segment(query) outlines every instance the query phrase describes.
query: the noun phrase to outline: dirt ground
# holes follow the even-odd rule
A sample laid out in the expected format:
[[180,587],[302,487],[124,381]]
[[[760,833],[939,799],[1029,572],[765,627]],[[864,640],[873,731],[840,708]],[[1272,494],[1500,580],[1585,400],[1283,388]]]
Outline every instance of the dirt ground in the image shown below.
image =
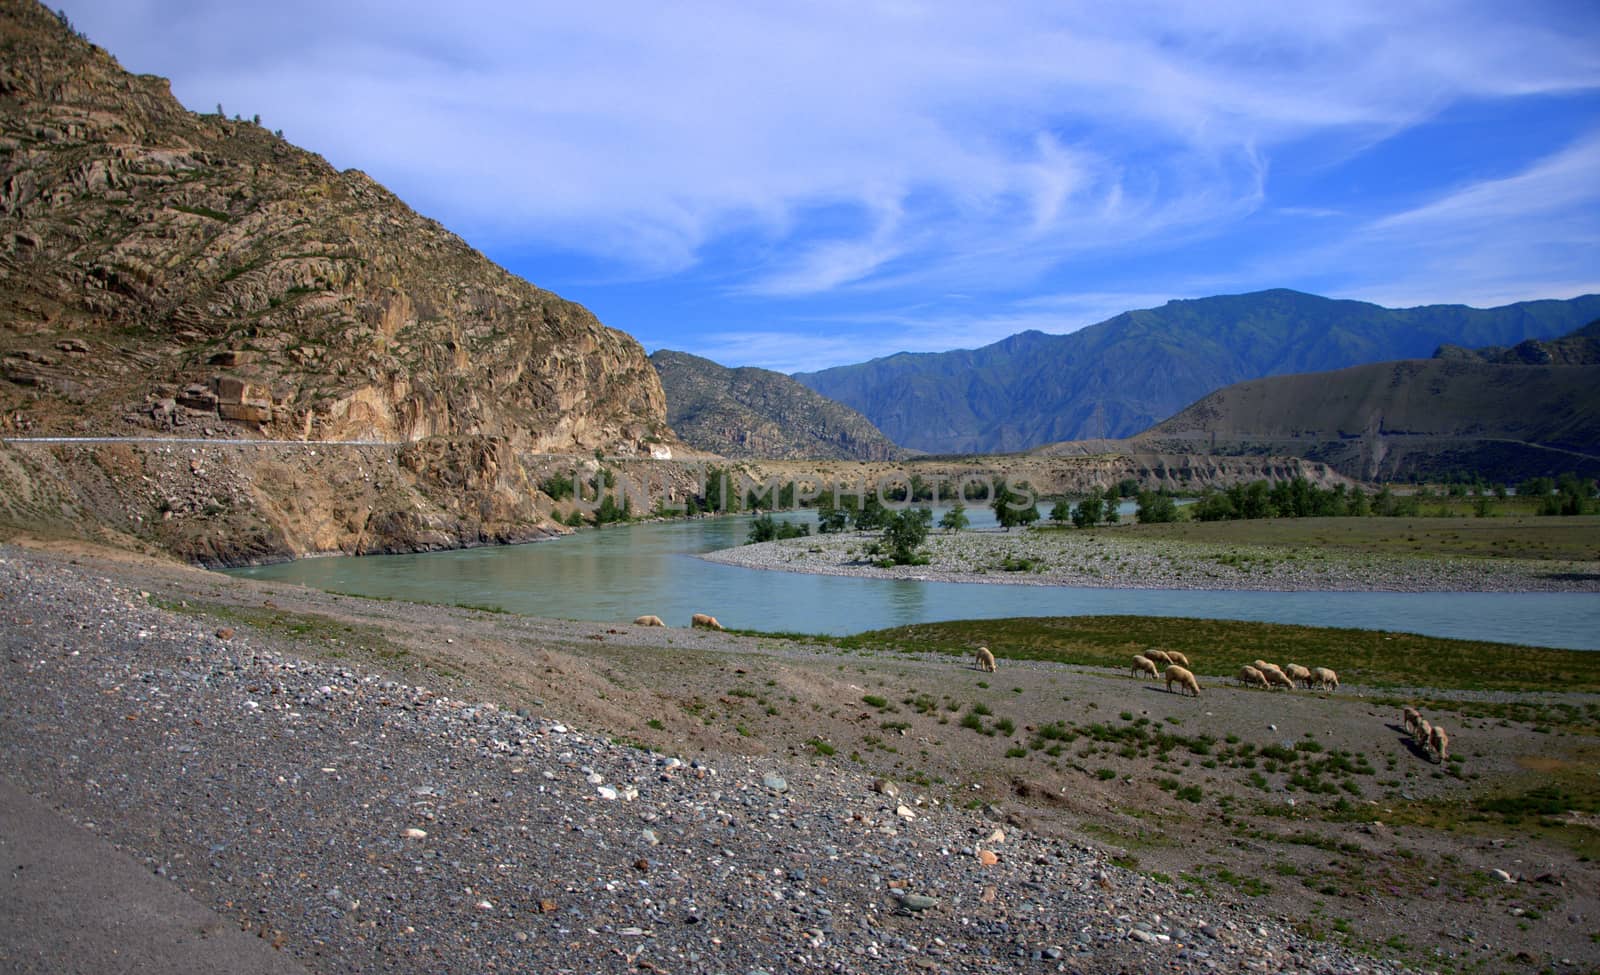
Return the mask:
[[[392,672],[462,698],[487,700],[678,755],[785,753],[892,779],[915,801],[989,805],[1019,828],[1068,837],[1112,852],[1119,862],[1196,896],[1248,904],[1311,933],[1435,971],[1600,971],[1600,871],[1593,861],[1600,825],[1593,814],[1485,813],[1481,800],[1596,775],[1600,762],[1593,695],[1453,694],[1417,689],[1410,696],[1346,685],[1334,693],[1249,690],[1207,674],[1205,659],[1192,660],[1205,688],[1197,699],[1121,671],[1003,660],[992,675],[951,656],[862,652],[723,633],[556,620],[338,596],[289,585],[254,582],[71,544],[43,546],[120,579],[165,606],[228,626],[292,636],[304,654]],[[1404,701],[1423,701],[1425,716],[1450,728],[1452,762],[1438,763],[1400,727]]]

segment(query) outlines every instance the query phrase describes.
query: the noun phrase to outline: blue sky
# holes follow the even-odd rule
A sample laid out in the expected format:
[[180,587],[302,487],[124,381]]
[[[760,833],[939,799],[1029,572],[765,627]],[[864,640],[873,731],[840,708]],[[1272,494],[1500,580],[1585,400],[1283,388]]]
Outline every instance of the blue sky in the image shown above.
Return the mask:
[[205,2],[201,0],[51,0],[129,70],[165,75],[190,109],[253,116],[341,168],[359,167],[512,271],[584,305],[646,345],[789,372],[894,353],[980,346],[1029,327],[1059,334],[1165,300],[1282,287],[1391,305],[1506,302],[1600,292],[1600,3],[1574,2],[1037,2],[601,2]]

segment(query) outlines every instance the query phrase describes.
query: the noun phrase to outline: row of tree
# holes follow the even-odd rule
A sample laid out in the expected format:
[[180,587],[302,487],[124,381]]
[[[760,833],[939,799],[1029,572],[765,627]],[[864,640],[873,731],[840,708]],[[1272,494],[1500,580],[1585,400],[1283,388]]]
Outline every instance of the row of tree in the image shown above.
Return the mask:
[[[1224,490],[1208,490],[1190,509],[1190,517],[1199,521],[1318,517],[1415,516],[1422,514],[1422,504],[1435,496],[1427,490],[1408,495],[1396,495],[1386,484],[1370,497],[1360,488],[1339,484],[1328,490],[1300,478],[1271,484],[1265,480],[1231,486]],[[1597,483],[1567,473],[1559,478],[1535,478],[1521,483],[1516,490],[1519,497],[1539,498],[1538,513],[1544,515],[1581,515],[1596,510]],[[1490,513],[1489,494],[1478,494],[1476,513],[1482,516]],[[1504,484],[1493,488],[1493,497],[1503,500],[1510,495]]]

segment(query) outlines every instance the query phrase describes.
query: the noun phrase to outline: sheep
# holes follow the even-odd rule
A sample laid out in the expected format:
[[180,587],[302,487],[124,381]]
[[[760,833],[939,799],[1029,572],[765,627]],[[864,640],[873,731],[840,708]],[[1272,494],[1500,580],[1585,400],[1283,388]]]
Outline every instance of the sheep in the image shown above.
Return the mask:
[[1236,678],[1241,684],[1256,685],[1263,687],[1269,687],[1267,679],[1261,671],[1251,665],[1244,665]]
[[1268,677],[1269,684],[1280,684],[1292,687],[1292,683],[1278,665],[1262,660],[1257,660],[1251,665]]
[[1175,663],[1168,653],[1155,648],[1151,648],[1144,651],[1143,655],[1147,658],[1163,666],[1169,666]]
[[1177,683],[1188,690],[1193,696],[1199,697],[1201,687],[1193,673],[1186,669],[1177,665],[1172,665],[1167,667],[1164,674],[1168,692],[1172,693],[1172,684]]
[[1317,687],[1332,690],[1337,690],[1339,686],[1338,675],[1332,669],[1324,667],[1313,668],[1312,674]]
[[1166,654],[1169,658],[1171,662],[1187,668],[1191,667],[1190,661],[1183,653],[1176,651],[1166,651]]
[[1449,741],[1449,736],[1442,726],[1434,725],[1430,730],[1428,737],[1429,746],[1434,752],[1440,765],[1446,763]]
[[1290,663],[1285,665],[1284,669],[1287,675],[1297,684],[1302,684],[1307,688],[1312,687],[1312,675],[1310,669],[1298,664]]
[[976,650],[975,660],[975,664],[978,669],[985,672],[995,672],[997,669],[996,659],[992,652],[985,646],[981,646]]
[[1155,662],[1141,654],[1132,657],[1132,674],[1136,676],[1143,672],[1153,679],[1159,679],[1159,672]]
[[1407,705],[1402,709],[1403,725],[1407,733],[1415,737],[1417,733],[1417,729],[1422,719],[1420,712],[1414,707]]
[[1419,718],[1416,732],[1413,737],[1415,742],[1424,749],[1431,749],[1432,725],[1425,719]]
[[638,617],[633,621],[635,625],[655,627],[664,627],[665,623],[659,616],[653,615],[643,615]]
[[697,613],[692,616],[691,626],[694,628],[705,628],[722,631],[724,628],[714,616],[701,613]]

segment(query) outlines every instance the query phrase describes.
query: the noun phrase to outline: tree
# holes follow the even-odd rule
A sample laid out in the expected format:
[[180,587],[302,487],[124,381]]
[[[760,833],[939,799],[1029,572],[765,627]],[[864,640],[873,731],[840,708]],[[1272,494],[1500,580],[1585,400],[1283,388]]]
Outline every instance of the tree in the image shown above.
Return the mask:
[[939,523],[940,527],[950,531],[960,531],[966,528],[970,523],[965,506],[958,501],[944,514]]
[[1064,498],[1055,503],[1051,510],[1049,517],[1051,521],[1059,524],[1064,523],[1073,518],[1072,504]]
[[821,501],[817,506],[819,534],[839,533],[845,531],[849,523],[849,513],[846,509],[837,507],[830,501]]
[[1031,524],[1039,518],[1037,507],[1031,501],[1031,493],[1023,494],[1012,490],[1008,482],[1002,479],[995,489],[995,496],[991,506],[995,513],[997,522],[1008,531],[1015,526]]
[[926,541],[932,522],[932,511],[927,508],[912,508],[886,515],[883,542],[888,548],[890,561],[896,565],[925,564],[926,558],[919,555],[917,551]]
[[1139,524],[1173,522],[1177,520],[1177,510],[1175,502],[1171,496],[1163,492],[1146,492],[1139,493],[1136,515]]
[[1100,491],[1096,488],[1091,488],[1089,492],[1078,504],[1072,513],[1072,521],[1075,526],[1081,528],[1091,527],[1097,524],[1103,517],[1104,504]]
[[858,530],[874,530],[885,527],[890,516],[882,502],[875,493],[868,495],[864,504],[854,515],[854,527]]
[[1231,489],[1225,492],[1207,490],[1191,509],[1191,516],[1194,520],[1203,522],[1229,520],[1234,520],[1240,518],[1234,491]]
[[1359,517],[1366,517],[1372,513],[1370,502],[1363,490],[1357,487],[1350,491],[1348,498],[1347,511],[1350,516]]
[[780,522],[770,514],[762,514],[753,521],[747,539],[747,543],[756,543],[780,539],[803,537],[810,535],[809,526],[785,520]]

